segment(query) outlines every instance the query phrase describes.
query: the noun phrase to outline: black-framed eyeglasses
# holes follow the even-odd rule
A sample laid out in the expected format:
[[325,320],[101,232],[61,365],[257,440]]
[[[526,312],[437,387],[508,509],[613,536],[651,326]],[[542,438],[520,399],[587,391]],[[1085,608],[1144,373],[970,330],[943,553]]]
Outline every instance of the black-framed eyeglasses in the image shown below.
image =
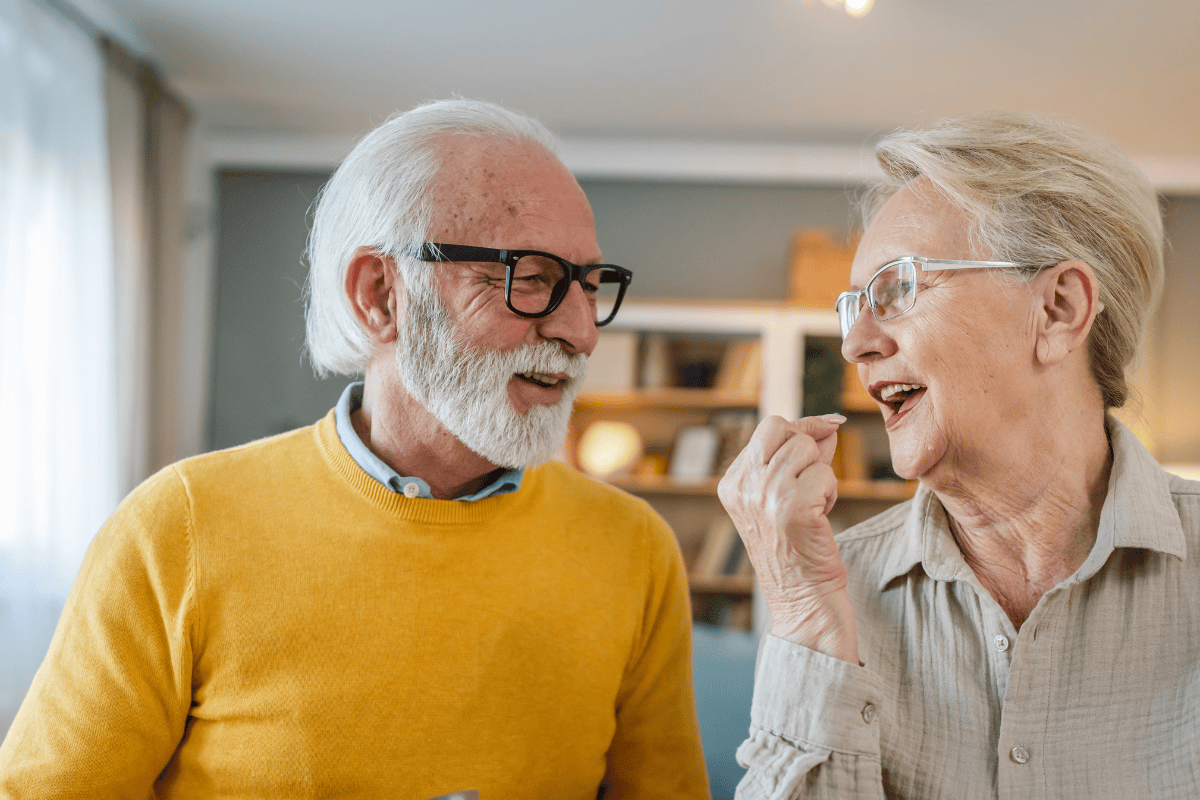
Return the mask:
[[409,244],[405,249],[405,254],[420,261],[438,263],[458,261],[501,264],[506,268],[504,280],[506,304],[511,311],[525,318],[540,318],[551,314],[561,303],[573,282],[579,283],[593,307],[597,326],[607,325],[614,318],[632,278],[632,272],[622,267],[608,264],[577,265],[550,253],[533,250],[509,250],[463,245],[433,243]]

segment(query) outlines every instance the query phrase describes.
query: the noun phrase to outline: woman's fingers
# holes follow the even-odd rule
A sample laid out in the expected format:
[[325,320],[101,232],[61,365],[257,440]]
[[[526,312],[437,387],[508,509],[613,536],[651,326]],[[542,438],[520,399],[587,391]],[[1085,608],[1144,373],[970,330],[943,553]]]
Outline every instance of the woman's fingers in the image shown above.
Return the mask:
[[847,617],[846,575],[827,516],[837,497],[837,482],[830,465],[837,440],[836,433],[844,417],[832,415],[790,422],[774,416],[761,422],[748,446],[735,460],[718,485],[718,494],[746,545],[776,627],[801,644],[814,647],[819,641],[822,650],[845,658],[853,648],[853,620]]
[[847,419],[840,414],[829,414],[824,416],[803,418],[794,423],[798,431],[810,436],[819,446],[821,460],[827,465],[831,464],[836,447],[837,440],[836,435],[840,427]]

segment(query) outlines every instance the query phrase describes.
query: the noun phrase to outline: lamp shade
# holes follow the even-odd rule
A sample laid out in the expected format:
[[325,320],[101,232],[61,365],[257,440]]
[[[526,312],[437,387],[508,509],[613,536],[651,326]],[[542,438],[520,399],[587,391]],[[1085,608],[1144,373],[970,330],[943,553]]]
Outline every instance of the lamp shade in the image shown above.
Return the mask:
[[585,431],[580,440],[577,460],[584,471],[593,475],[603,477],[629,469],[641,457],[643,450],[642,440],[636,428],[628,423],[612,421],[598,421],[591,424]]

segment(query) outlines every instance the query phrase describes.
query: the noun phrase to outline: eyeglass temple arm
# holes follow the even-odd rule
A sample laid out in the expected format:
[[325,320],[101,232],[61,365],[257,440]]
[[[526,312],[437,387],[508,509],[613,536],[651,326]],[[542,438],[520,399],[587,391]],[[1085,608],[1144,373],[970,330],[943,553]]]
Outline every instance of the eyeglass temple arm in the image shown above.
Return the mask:
[[945,259],[922,258],[920,259],[913,259],[912,263],[918,264],[923,271],[941,271],[951,269],[977,269],[1000,268],[1011,268],[1021,266],[1014,262],[992,261],[964,261]]

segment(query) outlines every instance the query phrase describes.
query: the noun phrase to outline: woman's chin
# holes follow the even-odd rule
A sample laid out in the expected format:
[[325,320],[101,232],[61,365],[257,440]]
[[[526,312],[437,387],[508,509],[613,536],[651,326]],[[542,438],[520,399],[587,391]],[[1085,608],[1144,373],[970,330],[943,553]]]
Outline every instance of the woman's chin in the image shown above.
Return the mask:
[[918,480],[924,476],[936,461],[927,449],[917,448],[915,452],[897,442],[893,442],[891,456],[893,472],[903,480]]

